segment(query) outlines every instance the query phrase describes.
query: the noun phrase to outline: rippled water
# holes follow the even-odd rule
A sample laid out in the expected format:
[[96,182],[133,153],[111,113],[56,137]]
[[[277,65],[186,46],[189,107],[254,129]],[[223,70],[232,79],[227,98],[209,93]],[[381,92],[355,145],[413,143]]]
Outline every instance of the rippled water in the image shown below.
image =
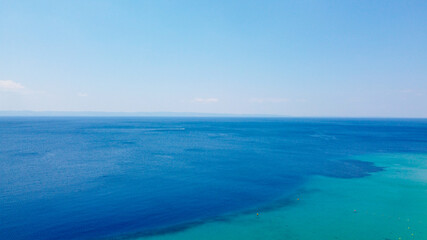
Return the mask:
[[387,167],[357,156],[378,153],[427,153],[427,120],[332,119],[186,118],[0,118],[0,239],[91,239],[128,236],[153,236],[183,230],[201,223],[219,220],[224,216],[247,212],[294,196],[319,176],[335,179],[360,179],[387,171]]

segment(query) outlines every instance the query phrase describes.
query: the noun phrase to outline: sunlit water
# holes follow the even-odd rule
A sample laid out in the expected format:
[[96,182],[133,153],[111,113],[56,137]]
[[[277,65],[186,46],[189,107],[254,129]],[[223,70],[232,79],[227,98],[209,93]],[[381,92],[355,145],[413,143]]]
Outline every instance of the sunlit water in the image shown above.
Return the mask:
[[371,161],[387,167],[387,170],[369,177],[354,179],[341,179],[316,176],[299,191],[282,203],[278,202],[269,206],[262,207],[237,215],[231,215],[221,221],[206,222],[184,230],[166,234],[141,237],[137,239],[161,240],[202,239],[289,239],[310,240],[315,239],[368,240],[382,240],[427,239],[427,155],[411,154],[381,154],[354,157],[362,160]]
[[182,239],[420,239],[426,239],[427,202],[426,187],[427,120],[295,119],[183,118],[0,118],[0,239],[92,239],[115,238]]

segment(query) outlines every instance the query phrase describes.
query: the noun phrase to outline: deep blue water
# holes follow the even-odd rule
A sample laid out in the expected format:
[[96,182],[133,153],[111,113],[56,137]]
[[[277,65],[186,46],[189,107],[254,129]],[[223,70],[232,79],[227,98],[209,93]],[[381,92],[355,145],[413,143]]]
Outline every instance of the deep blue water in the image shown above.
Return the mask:
[[145,234],[161,229],[211,218],[256,207],[290,195],[300,188],[310,176],[319,175],[341,178],[354,178],[366,176],[382,169],[369,163],[351,160],[351,156],[368,153],[405,152],[427,152],[427,120],[337,119],[180,118],[22,118],[2,117],[0,121],[0,239],[93,239],[138,233]]

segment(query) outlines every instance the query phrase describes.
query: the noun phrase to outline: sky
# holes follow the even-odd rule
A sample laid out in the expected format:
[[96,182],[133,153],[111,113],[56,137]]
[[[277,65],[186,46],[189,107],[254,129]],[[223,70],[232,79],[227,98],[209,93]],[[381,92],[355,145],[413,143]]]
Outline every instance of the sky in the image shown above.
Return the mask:
[[311,116],[328,117],[427,117],[427,1],[361,1],[295,1],[252,0],[136,1],[86,1],[30,1],[0,0],[0,111],[95,111],[118,112],[188,112],[242,114],[272,114],[301,117]]

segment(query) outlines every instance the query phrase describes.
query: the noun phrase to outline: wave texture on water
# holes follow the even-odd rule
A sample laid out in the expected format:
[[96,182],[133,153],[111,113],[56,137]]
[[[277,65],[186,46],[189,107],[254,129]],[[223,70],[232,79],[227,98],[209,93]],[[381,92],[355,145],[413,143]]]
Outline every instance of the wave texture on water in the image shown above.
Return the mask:
[[380,174],[385,166],[353,156],[376,153],[426,153],[427,120],[298,119],[220,118],[9,118],[0,118],[0,239],[32,239],[36,240],[65,239],[94,239],[138,235],[158,235],[166,232],[181,231],[208,221],[228,221],[241,213],[287,201],[293,197],[317,175],[334,179],[357,180]]

